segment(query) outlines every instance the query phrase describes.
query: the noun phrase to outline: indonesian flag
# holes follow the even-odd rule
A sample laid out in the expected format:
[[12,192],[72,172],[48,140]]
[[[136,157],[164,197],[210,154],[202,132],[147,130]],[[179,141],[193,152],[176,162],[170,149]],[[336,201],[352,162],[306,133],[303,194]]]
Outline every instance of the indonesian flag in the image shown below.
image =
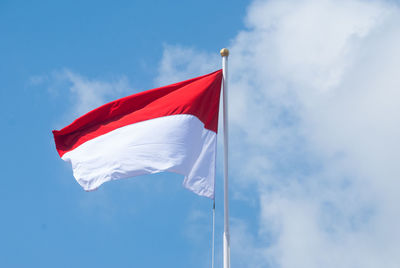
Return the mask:
[[219,103],[222,77],[222,70],[209,74],[170,85],[146,91],[116,100],[106,104],[80,117],[69,125],[60,130],[53,131],[57,151],[63,160],[71,163],[75,179],[87,191],[94,190],[107,181],[167,171],[185,175],[183,186],[197,194],[205,197],[214,198],[214,190]]

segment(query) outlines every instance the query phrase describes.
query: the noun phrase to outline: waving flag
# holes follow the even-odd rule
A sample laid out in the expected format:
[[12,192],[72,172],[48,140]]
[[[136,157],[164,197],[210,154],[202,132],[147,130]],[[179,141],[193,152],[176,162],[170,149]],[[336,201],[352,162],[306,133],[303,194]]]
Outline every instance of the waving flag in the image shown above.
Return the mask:
[[214,198],[215,163],[216,159],[216,140],[222,71],[217,71],[209,74],[170,85],[146,91],[116,100],[106,104],[82,116],[69,125],[60,130],[54,130],[53,133],[58,153],[63,160],[71,163],[74,176],[80,185],[87,191],[96,189],[104,182],[141,175],[167,171],[185,175],[183,186],[199,195]]

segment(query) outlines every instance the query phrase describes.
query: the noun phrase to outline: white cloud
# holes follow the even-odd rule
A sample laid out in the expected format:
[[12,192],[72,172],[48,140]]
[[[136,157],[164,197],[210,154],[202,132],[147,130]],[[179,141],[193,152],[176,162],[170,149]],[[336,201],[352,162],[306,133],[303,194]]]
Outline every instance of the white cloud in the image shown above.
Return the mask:
[[[246,21],[247,29],[238,33],[231,45],[230,68],[230,111],[231,125],[232,191],[243,197],[255,184],[260,206],[259,215],[234,225],[232,232],[232,262],[241,267],[270,267],[295,268],[340,267],[398,267],[400,243],[400,182],[399,178],[400,138],[400,81],[398,73],[400,69],[400,8],[390,1],[336,0],[278,0],[272,1],[255,1],[249,8]],[[180,47],[166,46],[160,70],[159,83],[177,73],[176,81],[184,74],[201,74],[216,69],[210,62],[220,62],[215,56]],[[257,219],[257,231],[245,226]]]
[[159,86],[173,83],[206,73],[210,70],[216,70],[221,68],[218,63],[220,59],[219,59],[218,55],[214,55],[209,53],[201,52],[196,51],[194,48],[189,48],[178,46],[164,45],[164,50],[159,69],[159,76],[156,78],[156,82]]
[[[30,83],[35,86],[42,85],[47,86],[49,91],[57,97],[63,97],[68,96],[65,100],[69,107],[66,115],[68,123],[69,121],[97,107],[115,99],[115,98],[134,93],[131,89],[128,79],[124,76],[115,77],[114,79],[106,80],[94,78],[89,78],[67,69],[59,71],[55,71],[46,76],[34,76],[30,78]],[[63,91],[67,91],[66,95]]]
[[69,90],[75,97],[74,111],[78,114],[82,114],[91,110],[105,103],[107,97],[118,95],[125,91],[129,88],[129,84],[126,77],[121,77],[112,82],[108,82],[96,80],[92,80],[84,77],[78,74],[68,70],[65,70],[57,75],[59,78],[68,80],[71,84]]

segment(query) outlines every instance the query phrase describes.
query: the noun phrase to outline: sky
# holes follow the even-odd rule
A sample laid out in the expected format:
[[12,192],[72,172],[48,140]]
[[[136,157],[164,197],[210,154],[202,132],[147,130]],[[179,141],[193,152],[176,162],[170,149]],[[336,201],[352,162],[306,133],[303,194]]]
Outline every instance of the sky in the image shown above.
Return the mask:
[[[229,67],[230,182],[231,267],[304,268],[334,267],[397,268],[400,263],[400,164],[400,111],[400,2],[391,0],[298,0],[198,1],[4,1],[0,3],[0,103],[2,107],[0,205],[0,267],[211,267],[211,200],[197,196],[181,187],[183,176],[165,173],[109,182],[92,192],[85,192],[73,178],[70,166],[57,156],[51,132],[72,122],[75,118],[100,105],[123,96],[208,73],[221,68],[220,48],[230,48]],[[222,187],[222,144],[219,144],[216,189],[216,267],[222,267],[223,196]]]

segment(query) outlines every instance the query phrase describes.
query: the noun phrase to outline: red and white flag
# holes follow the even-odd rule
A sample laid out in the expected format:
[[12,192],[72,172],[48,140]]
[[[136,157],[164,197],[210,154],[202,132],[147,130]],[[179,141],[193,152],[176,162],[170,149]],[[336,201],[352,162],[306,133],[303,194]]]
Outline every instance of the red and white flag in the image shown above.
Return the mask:
[[74,176],[80,185],[87,191],[94,190],[107,181],[167,171],[185,175],[183,186],[199,195],[214,198],[215,169],[219,103],[222,77],[222,70],[209,74],[170,85],[150,90],[119,99],[104,105],[82,116],[69,125],[60,130],[54,130],[53,133],[58,153],[63,160],[71,163]]

